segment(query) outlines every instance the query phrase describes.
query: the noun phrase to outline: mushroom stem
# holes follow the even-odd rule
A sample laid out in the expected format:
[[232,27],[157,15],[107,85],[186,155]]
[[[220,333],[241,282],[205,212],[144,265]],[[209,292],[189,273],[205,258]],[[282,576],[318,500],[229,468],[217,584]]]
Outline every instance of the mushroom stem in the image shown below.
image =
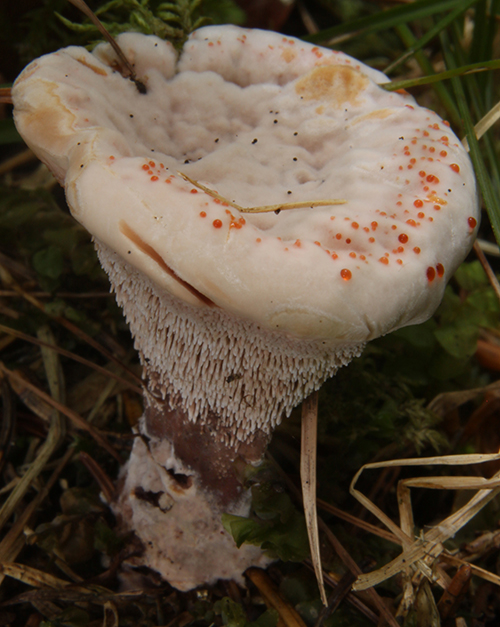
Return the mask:
[[134,530],[144,548],[144,555],[131,560],[132,565],[146,565],[158,571],[175,587],[186,590],[220,578],[240,578],[249,565],[266,565],[269,560],[257,547],[245,545],[238,549],[220,522],[222,512],[248,516],[251,496],[238,479],[238,466],[257,463],[262,457],[274,427],[305,396],[319,387],[323,381],[360,352],[362,345],[350,344],[333,349],[307,340],[300,340],[262,328],[259,324],[227,314],[217,307],[189,305],[160,288],[96,240],[100,261],[108,275],[129,323],[144,365],[147,383],[144,413],[129,461],[124,469],[118,499],[112,506],[124,529]]
[[[193,471],[200,486],[214,501],[214,506],[225,512],[242,499],[245,490],[238,476],[238,467],[261,461],[271,436],[257,429],[246,442],[236,442],[234,446],[227,445],[228,438],[221,435],[220,431],[226,431],[227,427],[221,426],[220,417],[211,412],[205,421],[190,421],[182,407],[172,408],[169,398],[162,400],[148,396],[145,409],[142,430],[147,437],[170,442],[175,450],[176,458]],[[190,487],[192,479],[184,475],[171,475],[178,481],[180,488]]]

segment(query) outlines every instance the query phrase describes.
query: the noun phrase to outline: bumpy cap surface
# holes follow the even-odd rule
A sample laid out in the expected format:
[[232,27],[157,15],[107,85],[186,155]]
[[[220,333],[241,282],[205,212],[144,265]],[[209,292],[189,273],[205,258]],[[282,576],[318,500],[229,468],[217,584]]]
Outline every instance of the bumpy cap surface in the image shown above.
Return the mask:
[[[145,94],[120,74],[118,60],[109,46],[101,44],[92,54],[73,46],[32,62],[16,81],[13,91],[16,124],[21,134],[65,186],[72,213],[98,239],[168,292],[192,305],[221,308],[270,329],[306,339],[321,339],[330,344],[360,343],[407,324],[425,321],[439,304],[446,282],[471,247],[479,219],[476,187],[469,158],[447,123],[405,94],[389,93],[376,84],[387,80],[383,75],[347,56],[274,33],[226,26],[204,28],[192,34],[179,58],[170,45],[154,37],[124,33],[118,41],[146,88]],[[242,207],[345,198],[346,204],[298,208],[259,214],[244,213],[182,177],[179,172]]]

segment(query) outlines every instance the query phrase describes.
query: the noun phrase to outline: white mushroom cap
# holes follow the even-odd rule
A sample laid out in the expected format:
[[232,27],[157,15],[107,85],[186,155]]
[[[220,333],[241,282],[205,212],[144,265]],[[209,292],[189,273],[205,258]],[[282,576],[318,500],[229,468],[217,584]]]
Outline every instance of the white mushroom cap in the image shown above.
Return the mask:
[[[72,46],[31,63],[13,87],[16,123],[21,134],[65,186],[72,213],[102,243],[150,278],[153,284],[193,306],[217,308],[293,337],[324,341],[331,345],[359,344],[394,329],[427,319],[439,304],[447,280],[471,247],[479,219],[476,187],[469,157],[449,127],[434,112],[418,107],[409,95],[388,92],[376,85],[387,80],[383,75],[347,56],[274,33],[226,26],[202,28],[191,35],[178,61],[171,45],[153,37],[126,33],[117,40],[147,89],[145,95],[114,69],[118,62],[109,45],[100,45],[92,54]],[[243,207],[298,201],[345,199],[347,204],[285,210],[279,213],[243,214],[181,178],[179,171]]]

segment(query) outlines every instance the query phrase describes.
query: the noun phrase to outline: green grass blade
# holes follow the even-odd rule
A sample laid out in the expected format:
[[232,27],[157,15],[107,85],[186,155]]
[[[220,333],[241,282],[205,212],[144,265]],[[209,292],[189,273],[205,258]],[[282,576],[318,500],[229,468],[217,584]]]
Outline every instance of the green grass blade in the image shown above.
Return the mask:
[[[477,180],[488,214],[493,231],[498,242],[500,242],[500,199],[495,193],[489,174],[474,131],[474,124],[469,111],[469,106],[466,97],[462,79],[457,74],[451,78],[452,84],[457,100],[458,107],[462,118],[463,127],[469,144],[469,153],[474,166]],[[441,36],[446,65],[454,70],[455,61],[451,52],[447,37],[443,34]]]
[[483,0],[468,0],[460,5],[448,13],[445,17],[441,19],[419,39],[400,57],[387,67],[384,71],[387,75],[388,74],[405,62],[410,57],[420,50],[436,37],[446,28],[466,11],[479,2],[483,2]]
[[349,33],[365,34],[387,29],[416,20],[423,19],[438,13],[444,13],[464,4],[464,0],[418,0],[404,5],[381,11],[372,15],[356,19],[322,31],[304,38],[307,41],[315,43],[323,42]]
[[[484,75],[488,80],[479,82],[478,78],[483,75],[473,74],[467,75],[464,81],[472,108],[478,118],[482,118],[491,107],[487,103],[488,97],[488,93],[493,82],[493,74]],[[500,193],[500,166],[490,132],[486,133],[483,138],[482,143],[483,148],[486,155],[491,174],[490,179],[496,191],[497,197]],[[455,62],[464,65],[466,54],[461,45],[462,40],[460,31],[455,24],[452,31],[454,50],[454,56]],[[488,49],[483,53],[488,54]]]
[[415,79],[409,79],[397,81],[393,81],[390,83],[385,83],[380,86],[389,91],[395,91],[399,89],[407,89],[412,87],[426,85],[436,83],[445,80],[469,74],[483,72],[489,70],[493,70],[500,69],[500,59],[496,59],[491,61],[470,64],[435,74],[422,77]]
[[[454,100],[451,95],[447,87],[441,81],[433,84],[434,90],[444,107],[451,122],[455,125],[460,125],[460,116]],[[407,24],[396,27],[396,31],[406,47],[413,47],[416,43],[416,39]],[[428,75],[434,75],[435,72],[431,62],[422,50],[415,52],[415,57],[422,71]]]
[[[485,0],[481,0],[475,10],[473,25],[473,35],[469,55],[469,62],[478,62],[482,60],[489,60],[493,58],[494,54],[494,39],[496,35],[496,21],[495,16],[499,9],[500,5],[499,0],[494,0],[489,4]],[[484,75],[476,79],[477,88],[481,91],[485,112],[494,104],[494,85],[492,75]]]

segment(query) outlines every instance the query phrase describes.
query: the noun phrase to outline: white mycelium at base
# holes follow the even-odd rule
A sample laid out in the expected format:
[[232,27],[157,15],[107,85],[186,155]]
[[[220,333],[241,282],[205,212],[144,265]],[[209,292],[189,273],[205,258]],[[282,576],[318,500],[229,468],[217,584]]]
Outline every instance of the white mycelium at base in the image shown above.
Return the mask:
[[334,348],[323,341],[299,340],[286,335],[270,331],[261,325],[233,316],[214,306],[196,306],[185,303],[158,287],[113,252],[96,241],[100,262],[110,278],[118,303],[123,309],[150,380],[149,388],[165,398],[168,394],[172,407],[181,406],[192,421],[204,421],[210,411],[220,417],[220,426],[232,428],[230,446],[236,441],[245,441],[258,429],[269,435],[283,417],[341,367],[360,354],[363,344],[358,343]]
[[[209,495],[198,487],[195,476],[191,487],[181,490],[167,470],[191,476],[191,471],[176,458],[169,442],[152,439],[146,444],[139,436],[135,441],[131,456],[122,472],[125,480],[118,502],[112,504],[112,508],[122,521],[126,529],[133,529],[144,545],[144,554],[126,561],[131,566],[146,566],[160,573],[172,585],[180,590],[189,590],[200,585],[214,583],[219,579],[233,579],[243,585],[242,573],[250,566],[267,566],[271,560],[256,546],[245,545],[238,549],[232,538],[221,526],[220,513],[211,501]],[[249,493],[245,493],[240,502],[231,506],[231,513],[246,516],[249,510]],[[139,485],[142,493],[155,495],[156,503],[136,495]]]

